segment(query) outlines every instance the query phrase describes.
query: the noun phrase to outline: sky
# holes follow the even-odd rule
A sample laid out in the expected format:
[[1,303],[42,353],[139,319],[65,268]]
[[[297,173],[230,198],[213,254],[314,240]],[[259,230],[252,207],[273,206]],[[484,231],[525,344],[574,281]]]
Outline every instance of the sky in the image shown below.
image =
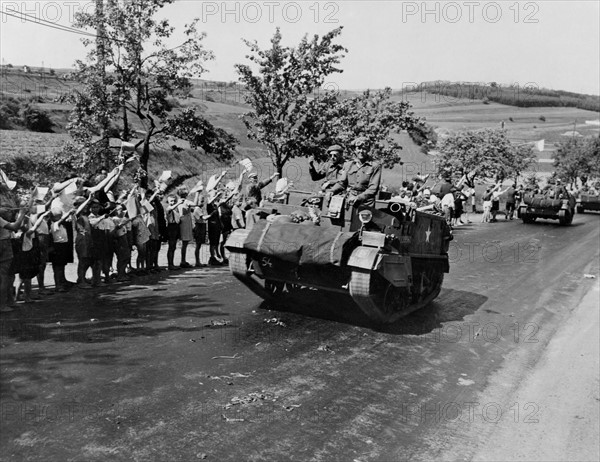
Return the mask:
[[[256,40],[264,49],[277,28],[281,28],[284,45],[295,46],[304,35],[322,35],[341,25],[344,29],[337,42],[349,50],[341,63],[344,73],[330,76],[327,86],[342,89],[382,88],[388,86],[398,89],[433,80],[526,85],[600,95],[600,1],[475,1],[295,1],[265,1],[235,2],[178,0],[160,12],[179,30],[194,17],[200,17],[201,30],[206,32],[205,47],[214,53],[215,59],[207,63],[207,71],[201,78],[220,81],[238,81],[233,64],[246,62],[247,49],[241,39]],[[71,68],[76,59],[82,59],[86,53],[78,35],[54,29],[3,14],[0,18],[0,54],[3,64]],[[15,10],[56,24],[70,26],[74,11],[81,8],[93,12],[94,1],[0,1],[0,12]]]

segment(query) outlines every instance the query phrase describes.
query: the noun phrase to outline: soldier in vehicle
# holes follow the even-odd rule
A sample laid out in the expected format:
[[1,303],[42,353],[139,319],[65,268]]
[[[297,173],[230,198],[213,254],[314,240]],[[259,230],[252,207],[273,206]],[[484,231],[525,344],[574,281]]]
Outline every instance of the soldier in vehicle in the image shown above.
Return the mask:
[[341,179],[345,164],[345,160],[343,154],[344,149],[339,145],[332,145],[327,150],[329,160],[318,168],[316,168],[312,159],[309,163],[309,172],[313,181],[326,180],[320,187],[320,192],[325,192],[333,187]]
[[372,159],[370,141],[365,137],[359,137],[353,143],[355,150],[355,157],[353,162],[348,165],[344,170],[341,177],[331,190],[332,195],[347,192],[348,195],[347,204],[356,206],[363,205],[371,207],[375,205],[375,201],[380,187],[381,177],[381,165]]

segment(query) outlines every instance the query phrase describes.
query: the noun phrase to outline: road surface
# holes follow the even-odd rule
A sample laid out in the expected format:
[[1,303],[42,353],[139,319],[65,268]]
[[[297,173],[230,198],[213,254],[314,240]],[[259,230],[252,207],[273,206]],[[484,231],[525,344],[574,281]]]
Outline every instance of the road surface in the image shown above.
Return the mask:
[[578,215],[569,228],[550,221],[527,225],[513,221],[457,227],[450,250],[451,268],[439,297],[428,307],[384,328],[372,325],[346,297],[307,291],[281,305],[266,305],[222,268],[199,268],[137,278],[131,283],[108,286],[96,291],[74,291],[53,296],[2,317],[0,459],[8,461],[163,461],[168,460],[251,461],[598,460],[599,393],[598,389],[598,287],[600,240],[600,215]]

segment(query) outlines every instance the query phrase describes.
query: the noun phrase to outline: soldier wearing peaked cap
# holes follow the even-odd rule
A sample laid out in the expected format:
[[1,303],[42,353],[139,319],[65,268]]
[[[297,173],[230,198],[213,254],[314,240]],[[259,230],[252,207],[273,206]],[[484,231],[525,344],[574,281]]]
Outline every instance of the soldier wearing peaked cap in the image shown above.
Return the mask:
[[326,191],[332,188],[341,178],[346,165],[343,155],[344,148],[339,145],[332,145],[327,150],[329,160],[318,168],[314,166],[314,161],[309,161],[309,172],[313,181],[326,180],[321,186],[321,191]]

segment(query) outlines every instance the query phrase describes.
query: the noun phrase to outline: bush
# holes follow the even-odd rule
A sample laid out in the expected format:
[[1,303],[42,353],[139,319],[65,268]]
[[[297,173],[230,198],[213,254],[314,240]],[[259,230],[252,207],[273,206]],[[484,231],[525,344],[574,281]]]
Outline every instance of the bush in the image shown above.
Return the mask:
[[0,102],[0,129],[9,129],[14,127],[14,125],[19,125],[20,121],[19,116],[20,104],[18,100],[12,97],[4,97],[4,94]]
[[22,117],[23,125],[27,128],[33,131],[42,132],[53,132],[52,128],[54,125],[47,113],[39,108],[32,106],[28,104],[24,108],[22,113]]
[[544,117],[543,115],[539,117],[539,120],[543,122],[547,121],[546,120],[545,115]]

